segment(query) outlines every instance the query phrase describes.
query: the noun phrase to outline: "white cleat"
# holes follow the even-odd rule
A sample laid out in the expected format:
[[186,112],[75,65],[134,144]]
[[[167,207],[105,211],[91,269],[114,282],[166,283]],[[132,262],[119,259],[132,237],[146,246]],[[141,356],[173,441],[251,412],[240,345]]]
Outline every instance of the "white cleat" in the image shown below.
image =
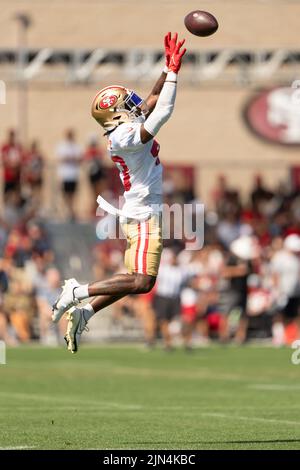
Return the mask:
[[52,318],[53,322],[56,323],[60,320],[64,313],[68,310],[73,306],[78,304],[79,300],[74,297],[74,289],[81,285],[73,278],[65,281],[65,283],[62,288],[62,291],[58,298],[52,307],[52,313],[53,311]]
[[72,353],[76,353],[78,349],[80,340],[81,339],[81,335],[84,331],[88,331],[87,325],[87,321],[84,315],[85,308],[72,307],[68,312],[67,318],[69,319],[68,323],[66,335],[64,336],[65,342],[66,340],[68,350],[72,352]]

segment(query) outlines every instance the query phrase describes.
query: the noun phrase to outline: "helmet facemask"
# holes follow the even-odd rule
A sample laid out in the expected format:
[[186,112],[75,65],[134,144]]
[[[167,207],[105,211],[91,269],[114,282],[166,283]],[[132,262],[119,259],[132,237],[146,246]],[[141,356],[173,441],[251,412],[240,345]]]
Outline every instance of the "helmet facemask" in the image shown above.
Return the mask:
[[149,109],[147,105],[142,98],[139,97],[134,91],[130,90],[128,90],[129,94],[125,96],[124,101],[124,105],[125,109],[129,112],[129,117],[133,119],[130,120],[134,121],[138,120],[143,122],[145,120],[146,116],[149,112]]

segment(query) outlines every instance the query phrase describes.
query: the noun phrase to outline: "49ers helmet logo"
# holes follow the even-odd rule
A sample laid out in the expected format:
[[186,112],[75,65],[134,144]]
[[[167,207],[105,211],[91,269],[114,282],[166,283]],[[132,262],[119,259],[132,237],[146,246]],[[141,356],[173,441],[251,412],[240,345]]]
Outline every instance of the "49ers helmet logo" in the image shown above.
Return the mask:
[[99,104],[100,108],[105,109],[106,109],[112,106],[116,103],[118,99],[116,95],[108,95],[104,97],[103,97],[100,102]]

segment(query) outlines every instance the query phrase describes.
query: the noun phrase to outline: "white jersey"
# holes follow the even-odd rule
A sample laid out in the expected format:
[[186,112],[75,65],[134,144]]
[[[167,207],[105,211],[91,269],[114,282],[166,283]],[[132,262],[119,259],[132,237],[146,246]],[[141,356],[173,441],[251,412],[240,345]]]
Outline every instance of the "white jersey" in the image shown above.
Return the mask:
[[124,187],[124,193],[125,203],[122,209],[133,218],[140,216],[146,217],[157,210],[162,201],[162,166],[158,158],[159,148],[158,142],[154,139],[152,139],[144,145],[141,141],[140,134],[141,123],[137,122],[130,122],[119,125],[109,136],[108,148],[111,158],[116,164],[120,172],[120,177]]

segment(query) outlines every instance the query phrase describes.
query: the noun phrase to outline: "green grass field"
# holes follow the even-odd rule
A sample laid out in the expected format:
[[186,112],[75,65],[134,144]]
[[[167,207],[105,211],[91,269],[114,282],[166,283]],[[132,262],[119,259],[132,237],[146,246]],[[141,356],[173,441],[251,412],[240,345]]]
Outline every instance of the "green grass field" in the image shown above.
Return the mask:
[[0,448],[72,449],[300,449],[300,366],[291,365],[291,349],[216,347],[201,349],[189,355],[180,349],[167,354],[159,349],[147,353],[139,346],[112,347],[82,348],[78,355],[70,355],[63,349],[51,349],[35,347],[27,347],[7,350],[7,365],[0,365],[0,403],[1,411]]

